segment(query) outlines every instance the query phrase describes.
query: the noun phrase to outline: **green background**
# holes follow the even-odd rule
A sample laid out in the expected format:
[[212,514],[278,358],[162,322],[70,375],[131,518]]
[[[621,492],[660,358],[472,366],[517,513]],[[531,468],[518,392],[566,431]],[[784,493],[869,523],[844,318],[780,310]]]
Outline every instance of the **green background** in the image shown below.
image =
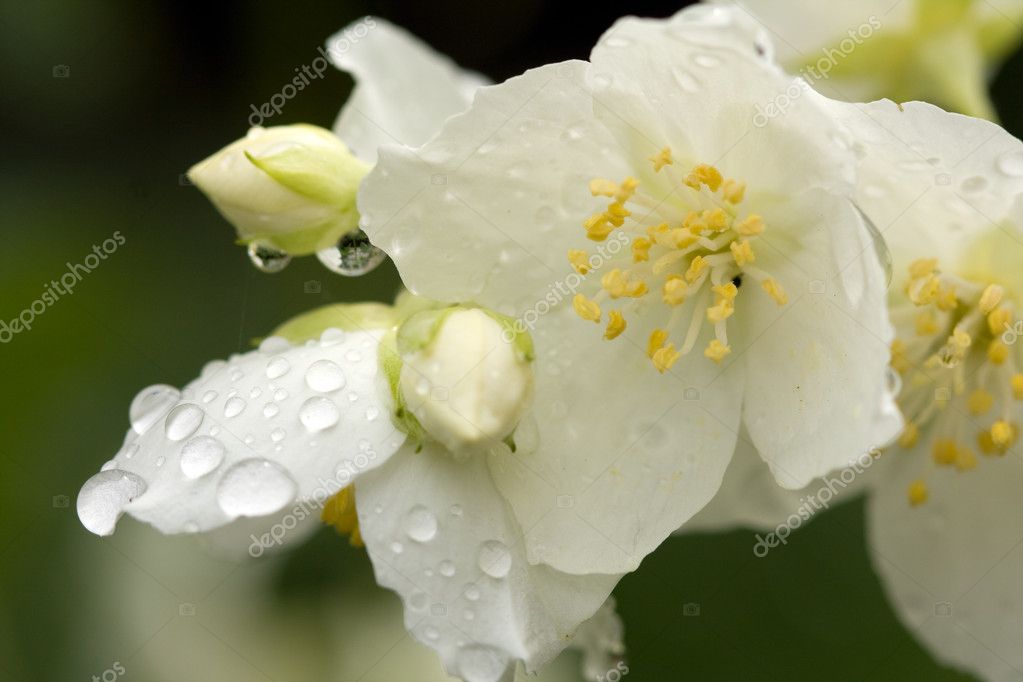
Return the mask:
[[[9,320],[40,296],[46,284],[118,230],[126,243],[0,352],[0,680],[87,680],[120,662],[127,680],[398,679],[384,661],[410,645],[400,628],[381,632],[394,640],[355,651],[358,674],[337,672],[337,643],[370,626],[359,604],[398,601],[374,586],[366,555],[325,530],[292,554],[241,566],[205,556],[126,519],[112,539],[93,537],[79,525],[73,506],[78,489],[121,446],[131,397],[149,383],[185,384],[208,359],[248,349],[252,340],[295,314],[330,301],[391,299],[399,280],[389,263],[363,279],[342,279],[306,257],[273,277],[256,272],[232,241],[233,231],[180,175],[192,164],[245,132],[249,111],[281,88],[334,30],[370,11],[404,24],[464,65],[499,79],[545,61],[584,56],[618,9],[534,2],[500,3],[218,3],[75,2],[3,3],[0,13],[0,72],[4,149],[0,162],[3,243],[0,252],[0,319]],[[970,679],[936,664],[894,617],[871,567],[864,543],[862,506],[858,500],[822,515],[766,559],[754,559],[750,532],[672,539],[615,590],[627,630],[629,682],[689,679],[841,680]],[[287,104],[273,124],[303,121],[330,126],[352,83],[333,69]],[[995,83],[995,97],[1008,128],[1019,135],[1023,107],[1016,91],[1023,63],[1017,55]],[[641,1],[626,8],[633,13],[666,16],[676,5]],[[225,595],[250,579],[264,588]],[[344,627],[332,625],[331,610],[346,614]],[[54,78],[55,65],[68,65],[69,78]],[[196,616],[182,615],[181,603],[195,604]],[[684,615],[686,603],[699,604],[699,615]],[[321,293],[305,293],[309,281],[319,282]]]

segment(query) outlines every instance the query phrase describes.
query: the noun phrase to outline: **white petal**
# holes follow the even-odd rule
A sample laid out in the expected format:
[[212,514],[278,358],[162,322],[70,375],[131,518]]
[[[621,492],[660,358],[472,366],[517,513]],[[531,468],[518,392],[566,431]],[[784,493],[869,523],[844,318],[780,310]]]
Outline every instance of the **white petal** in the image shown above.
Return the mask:
[[[405,439],[388,420],[389,397],[380,380],[377,362],[378,332],[328,330],[322,339],[294,347],[281,338],[271,337],[256,351],[207,364],[201,375],[180,393],[165,385],[142,390],[132,405],[132,428],[109,470],[86,482],[79,497],[79,515],[90,530],[108,535],[122,510],[166,533],[209,531],[241,517],[265,517],[279,513],[293,503],[304,508],[295,521],[318,515],[317,506],[365,471],[383,464]],[[328,362],[335,380],[326,385],[321,379]]]
[[336,67],[353,75],[356,85],[334,124],[334,132],[363,160],[372,163],[376,161],[378,148],[385,145],[419,146],[431,138],[447,118],[463,111],[468,107],[476,90],[487,82],[483,76],[461,69],[450,60],[404,30],[378,17],[366,17],[341,30],[327,41],[326,49]]
[[891,453],[892,466],[886,467],[868,508],[868,531],[875,567],[903,623],[916,634],[939,661],[971,671],[986,680],[1019,680],[1023,670],[1023,582],[1023,517],[1018,512],[1019,491],[1023,485],[1023,461],[1014,452],[997,459],[982,458],[977,469],[962,474],[950,469],[937,471],[928,476],[929,499],[917,508],[909,508],[906,491],[910,481],[918,477],[929,456],[926,451]]
[[593,327],[562,308],[549,313],[534,332],[537,360],[534,445],[531,449],[520,431],[515,434],[519,449],[514,453],[502,451],[490,455],[491,469],[498,487],[510,503],[527,535],[528,558],[570,573],[634,571],[644,557],[711,499],[720,484],[737,439],[742,386],[742,373],[726,372],[698,354],[681,359],[670,374],[658,375],[642,348],[643,341],[629,336],[608,344]]
[[[761,454],[782,486],[794,489],[806,486],[812,479],[856,461],[861,455],[886,445],[903,426],[889,384],[890,344],[894,334],[885,312],[886,280],[873,243],[856,210],[849,202],[815,191],[789,201],[790,220],[778,214],[787,236],[804,244],[800,250],[765,249],[764,267],[779,278],[789,293],[790,302],[781,308],[752,303],[737,311],[736,317],[748,315],[752,323],[745,325],[750,345],[744,356],[748,378],[743,421]],[[806,207],[808,201],[815,205],[815,211]]]
[[448,672],[471,682],[495,682],[510,674],[519,659],[532,671],[544,664],[565,647],[578,626],[597,611],[620,576],[612,575],[568,576],[545,566],[533,566],[526,559],[522,531],[491,482],[485,461],[478,457],[459,462],[443,451],[430,446],[417,453],[407,445],[386,465],[365,475],[356,486],[361,530],[379,583],[396,591],[405,603],[405,625],[415,638],[438,652]]
[[578,248],[584,233],[581,223],[595,208],[587,185],[593,177],[621,178],[631,172],[618,158],[612,138],[593,116],[593,103],[585,84],[586,62],[567,62],[537,68],[499,85],[481,89],[471,110],[448,121],[439,136],[419,152],[392,148],[381,151],[380,162],[363,183],[359,199],[363,230],[396,261],[406,285],[417,294],[444,301],[472,301],[504,312],[531,308],[553,283],[571,273],[564,256],[570,248]]

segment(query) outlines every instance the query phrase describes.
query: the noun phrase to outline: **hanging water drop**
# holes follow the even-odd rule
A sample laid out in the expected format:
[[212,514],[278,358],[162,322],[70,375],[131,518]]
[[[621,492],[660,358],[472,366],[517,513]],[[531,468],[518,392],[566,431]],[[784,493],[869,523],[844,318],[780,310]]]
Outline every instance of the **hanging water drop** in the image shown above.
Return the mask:
[[359,229],[342,236],[337,245],[318,251],[316,255],[323,265],[333,272],[344,276],[355,277],[367,274],[381,264],[386,258],[386,254],[371,243],[366,233]]
[[254,241],[249,244],[247,251],[250,259],[254,266],[262,272],[271,274],[281,272],[290,262],[292,257],[286,252],[276,248],[266,242]]
[[173,387],[165,385],[153,385],[142,390],[136,395],[131,404],[129,412],[132,429],[139,434],[143,434],[170,411],[180,398],[180,392]]
[[116,523],[127,504],[144,493],[147,487],[145,481],[136,474],[118,469],[108,469],[97,474],[88,479],[81,489],[76,504],[78,514],[82,523],[89,531],[99,535],[110,535],[114,530]]
[[185,443],[181,451],[180,466],[183,474],[190,479],[196,479],[213,471],[220,466],[225,454],[225,446],[218,440],[210,436],[196,436]]

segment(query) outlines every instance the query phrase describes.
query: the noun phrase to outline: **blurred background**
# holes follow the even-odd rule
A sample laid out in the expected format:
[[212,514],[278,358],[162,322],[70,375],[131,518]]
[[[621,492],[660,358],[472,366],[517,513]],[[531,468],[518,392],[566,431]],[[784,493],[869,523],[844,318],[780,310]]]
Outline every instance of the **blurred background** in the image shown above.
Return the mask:
[[[189,539],[167,538],[126,518],[111,538],[92,537],[79,523],[73,505],[79,486],[116,452],[128,427],[127,408],[137,390],[152,383],[185,384],[210,359],[249,349],[251,340],[300,312],[331,301],[392,299],[399,280],[390,264],[354,281],[331,274],[313,258],[298,259],[277,276],[258,273],[233,241],[233,231],[182,176],[189,166],[246,132],[250,111],[281,89],[334,31],[369,12],[403,25],[463,65],[499,80],[545,62],[584,57],[618,13],[669,16],[681,3],[635,1],[624,5],[520,0],[514,3],[408,2],[135,2],[124,0],[14,3],[0,2],[0,116],[4,142],[0,165],[3,247],[0,251],[0,319],[9,320],[41,296],[48,284],[119,231],[125,243],[0,349],[0,681],[36,680],[331,680],[377,682],[442,679],[430,654],[404,634],[397,597],[375,586],[367,557],[326,528],[292,553],[239,564],[209,554]],[[766,679],[971,679],[934,662],[895,619],[870,568],[858,500],[821,515],[793,538],[786,549],[755,560],[751,532],[672,539],[615,590],[627,634],[629,681]],[[329,127],[352,85],[348,77],[332,70],[297,95],[271,123],[309,122]],[[1023,128],[1023,103],[1018,94],[1023,61],[1017,54],[995,82],[994,97],[1006,126],[1018,136]],[[570,655],[548,679],[580,680]]]

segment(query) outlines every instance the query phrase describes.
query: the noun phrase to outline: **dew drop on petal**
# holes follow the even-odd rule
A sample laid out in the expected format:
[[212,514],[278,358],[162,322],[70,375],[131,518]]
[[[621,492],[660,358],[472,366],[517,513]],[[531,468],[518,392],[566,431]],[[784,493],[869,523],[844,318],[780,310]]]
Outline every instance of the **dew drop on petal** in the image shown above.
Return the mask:
[[283,440],[286,436],[286,431],[282,428],[279,427],[274,429],[270,433],[270,437],[273,442],[278,443]]
[[167,416],[165,422],[165,431],[167,438],[173,441],[183,440],[196,432],[202,423],[205,414],[202,409],[193,404],[188,403],[176,406]]
[[1023,151],[1014,151],[1004,155],[998,160],[997,165],[999,171],[1010,177],[1019,177],[1023,176]]
[[338,422],[340,415],[338,408],[329,398],[317,396],[308,399],[303,403],[299,411],[299,419],[310,432],[317,432],[332,427]]
[[440,563],[438,570],[441,575],[445,577],[451,577],[455,575],[456,571],[454,563],[450,561],[446,560]]
[[331,271],[344,276],[355,277],[367,274],[380,265],[387,257],[385,253],[371,243],[368,236],[360,228],[342,236],[337,245],[318,251],[316,255],[320,262]]
[[480,592],[478,586],[473,583],[468,584],[464,591],[464,595],[467,600],[473,602],[478,601],[480,597]]
[[494,578],[503,578],[508,575],[511,567],[512,559],[511,555],[507,547],[501,542],[495,540],[491,540],[483,543],[480,549],[478,557],[478,564],[480,569],[488,575]]
[[367,421],[374,421],[379,415],[379,410],[375,407],[366,408],[365,417]]
[[277,379],[287,374],[291,367],[287,359],[282,356],[276,356],[267,363],[266,370],[266,376],[271,379]]
[[352,350],[346,351],[345,358],[348,362],[356,363],[361,361],[362,357],[361,353],[357,350]]
[[343,330],[336,328],[329,328],[324,330],[320,337],[321,346],[331,346],[336,345],[344,341],[346,335]]
[[282,388],[275,391],[273,398],[275,401],[280,402],[286,400],[288,397],[288,392]]
[[495,650],[487,646],[473,645],[464,648],[460,651],[458,657],[460,673],[460,677],[477,682],[497,682],[502,679],[508,666],[507,661]]
[[240,461],[230,467],[219,481],[216,492],[217,503],[224,513],[232,517],[243,516],[261,516],[279,511],[295,498],[298,488],[296,483],[289,473],[277,464],[261,458],[253,458]]
[[196,436],[185,443],[181,452],[180,467],[184,475],[191,479],[196,479],[213,471],[222,463],[225,453],[225,446],[217,439],[210,436]]
[[246,402],[242,399],[236,396],[227,400],[224,407],[224,415],[228,418],[233,418],[242,412],[246,406]]
[[129,415],[132,428],[138,434],[143,434],[171,410],[180,398],[180,392],[173,387],[165,385],[152,385],[139,392],[132,401],[129,411]]
[[706,68],[714,68],[720,65],[721,63],[720,59],[714,56],[707,54],[699,53],[693,56],[693,62],[697,65]]
[[332,392],[344,387],[346,380],[341,367],[332,361],[323,359],[315,362],[308,368],[305,377],[306,383],[313,390],[320,392]]
[[265,242],[255,241],[248,245],[247,252],[251,262],[256,268],[262,272],[271,274],[280,272],[291,262],[291,256],[286,252],[276,248]]
[[423,631],[424,636],[427,640],[431,641],[435,641],[440,638],[439,632],[436,627],[432,626],[426,626]]
[[401,554],[404,550],[403,545],[399,542],[396,541],[391,543],[390,548],[393,554]]
[[93,476],[82,486],[77,499],[77,513],[82,523],[89,531],[99,535],[108,535],[113,532],[117,521],[126,505],[144,493],[147,487],[145,481],[136,474],[117,469],[108,469]]
[[437,520],[433,513],[421,505],[417,505],[410,510],[406,515],[404,522],[405,533],[413,540],[419,542],[428,542],[436,536],[438,527]]
[[289,349],[291,345],[287,339],[277,336],[271,336],[264,339],[259,346],[259,351],[267,355],[277,355]]
[[263,406],[262,413],[265,418],[272,418],[278,414],[280,410],[279,406],[274,403],[268,403]]
[[207,404],[213,401],[218,397],[218,393],[213,390],[207,390],[202,397],[202,402]]

